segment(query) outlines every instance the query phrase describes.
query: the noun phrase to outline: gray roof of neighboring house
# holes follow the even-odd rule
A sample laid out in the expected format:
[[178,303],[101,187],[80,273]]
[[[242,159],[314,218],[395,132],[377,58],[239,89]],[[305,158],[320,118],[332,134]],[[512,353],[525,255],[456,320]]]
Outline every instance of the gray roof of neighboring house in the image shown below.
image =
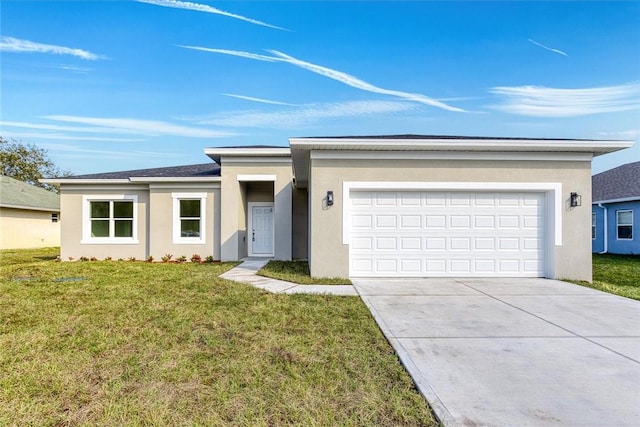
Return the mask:
[[63,178],[66,179],[126,179],[134,177],[150,178],[153,177],[179,178],[191,177],[195,178],[202,177],[220,177],[220,166],[210,161],[209,163],[190,165],[157,168],[134,170],[93,174],[77,175]]
[[622,199],[631,199],[635,198],[640,199],[640,162],[635,162],[620,166],[598,174],[592,177],[592,198],[593,202]]
[[6,176],[0,176],[0,206],[13,208],[50,211],[60,211],[60,198],[58,194],[52,192]]

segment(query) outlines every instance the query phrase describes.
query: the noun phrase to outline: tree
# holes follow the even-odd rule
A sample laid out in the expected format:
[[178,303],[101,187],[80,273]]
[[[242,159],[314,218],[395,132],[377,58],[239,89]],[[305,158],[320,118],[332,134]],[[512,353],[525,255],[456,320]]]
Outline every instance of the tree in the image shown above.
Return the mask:
[[13,139],[7,140],[0,136],[0,174],[6,176],[52,191],[58,192],[59,190],[55,185],[40,183],[38,180],[42,178],[48,178],[69,176],[73,173],[69,171],[61,171],[53,162],[49,157],[46,150],[37,147],[33,144],[26,144]]

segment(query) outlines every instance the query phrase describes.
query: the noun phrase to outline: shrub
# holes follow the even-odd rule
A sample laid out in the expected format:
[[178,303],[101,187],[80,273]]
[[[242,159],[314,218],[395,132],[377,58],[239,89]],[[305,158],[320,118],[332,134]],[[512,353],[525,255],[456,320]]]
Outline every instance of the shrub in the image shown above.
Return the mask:
[[97,257],[93,256],[91,258],[90,256],[90,261],[98,261]]
[[146,262],[151,263],[154,261],[154,258],[151,254],[148,258],[147,256]]
[[182,263],[186,262],[187,259],[186,256],[183,255],[178,257],[174,260],[179,263]]
[[130,257],[127,259],[131,262],[132,262],[136,261],[136,257]]
[[194,263],[198,263],[202,262],[202,259],[200,255],[196,254],[195,254],[191,256],[190,261]]
[[165,255],[161,257],[162,261],[166,263],[167,262],[168,262],[172,259],[173,255],[171,254],[165,254]]
[[103,260],[108,261],[112,261],[112,257],[110,256],[108,256]]
[[89,258],[85,256],[82,256],[78,259],[81,261],[86,262],[84,261],[89,261]]
[[212,255],[210,255],[206,257],[205,260],[207,263],[211,263],[214,262],[214,259]]

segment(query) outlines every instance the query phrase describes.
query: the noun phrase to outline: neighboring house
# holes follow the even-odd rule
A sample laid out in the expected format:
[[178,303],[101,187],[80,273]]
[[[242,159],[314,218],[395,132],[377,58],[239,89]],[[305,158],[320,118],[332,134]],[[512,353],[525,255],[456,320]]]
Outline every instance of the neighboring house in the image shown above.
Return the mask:
[[[456,137],[402,135],[365,137],[290,138],[288,147],[205,148],[204,152],[213,162],[198,165],[108,173],[43,180],[61,185],[61,205],[64,216],[61,251],[63,260],[70,257],[159,258],[165,254],[209,256],[225,261],[257,256],[281,259],[308,258],[312,276],[393,277],[421,276],[540,277],[591,280],[590,221],[591,157],[631,146],[630,141],[613,141]],[[581,196],[587,206],[569,206],[571,192]]]
[[620,166],[593,176],[592,181],[592,251],[599,253],[630,254],[640,254],[640,232],[637,228],[640,224],[640,161]]
[[46,190],[6,176],[0,176],[0,249],[34,248],[56,246],[60,246],[60,198],[58,194]]

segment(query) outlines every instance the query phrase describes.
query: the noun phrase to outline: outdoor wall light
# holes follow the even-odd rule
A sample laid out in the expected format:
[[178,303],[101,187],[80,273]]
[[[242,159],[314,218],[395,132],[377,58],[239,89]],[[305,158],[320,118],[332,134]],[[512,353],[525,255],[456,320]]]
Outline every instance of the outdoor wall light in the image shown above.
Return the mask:
[[581,206],[581,195],[575,192],[571,192],[570,195],[570,207],[574,207]]
[[332,206],[334,203],[334,195],[333,191],[329,190],[328,192],[327,190],[326,201],[327,206]]

